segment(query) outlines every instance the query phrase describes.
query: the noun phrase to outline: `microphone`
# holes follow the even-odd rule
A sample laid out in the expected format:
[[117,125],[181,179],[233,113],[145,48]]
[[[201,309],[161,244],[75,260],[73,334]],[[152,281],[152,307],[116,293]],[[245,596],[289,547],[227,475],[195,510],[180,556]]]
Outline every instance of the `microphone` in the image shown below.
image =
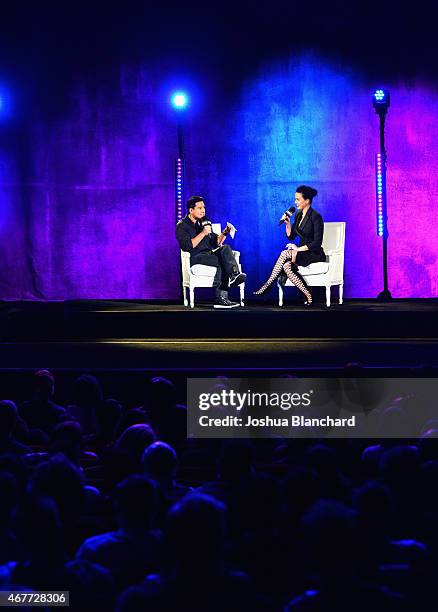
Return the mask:
[[205,218],[204,217],[201,221],[201,226],[204,227],[210,225],[211,227],[212,223],[210,220],[209,220]]
[[278,225],[280,226],[285,222],[287,218],[291,218],[295,211],[295,207],[293,206],[292,206],[288,209],[287,209],[280,219]]

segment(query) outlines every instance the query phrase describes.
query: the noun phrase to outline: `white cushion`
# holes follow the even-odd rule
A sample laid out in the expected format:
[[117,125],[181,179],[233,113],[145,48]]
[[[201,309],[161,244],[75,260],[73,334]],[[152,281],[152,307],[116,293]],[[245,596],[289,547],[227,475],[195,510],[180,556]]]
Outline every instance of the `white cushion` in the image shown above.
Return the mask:
[[329,262],[315,262],[317,263],[312,263],[305,267],[303,266],[298,266],[298,270],[300,274],[306,276],[310,275],[323,274],[327,273],[329,269]]
[[212,266],[209,266],[201,264],[196,264],[192,266],[191,267],[191,273],[197,276],[201,276],[214,277],[216,273],[217,268]]

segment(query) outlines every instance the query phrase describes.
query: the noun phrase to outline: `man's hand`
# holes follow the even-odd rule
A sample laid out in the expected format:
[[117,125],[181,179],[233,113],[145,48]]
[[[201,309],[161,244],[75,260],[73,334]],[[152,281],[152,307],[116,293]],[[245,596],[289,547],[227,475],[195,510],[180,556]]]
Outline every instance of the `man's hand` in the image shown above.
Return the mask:
[[212,232],[212,227],[209,223],[209,225],[205,225],[202,230],[202,232],[204,235],[205,236],[210,235]]

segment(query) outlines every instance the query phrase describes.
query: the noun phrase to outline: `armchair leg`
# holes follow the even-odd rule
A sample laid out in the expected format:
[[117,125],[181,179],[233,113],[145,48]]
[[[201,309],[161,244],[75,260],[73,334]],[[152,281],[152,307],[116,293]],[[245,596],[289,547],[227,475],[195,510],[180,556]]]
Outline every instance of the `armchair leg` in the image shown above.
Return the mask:
[[327,287],[326,285],[326,303],[327,307],[330,307],[331,303],[331,289],[329,284]]
[[194,308],[194,288],[192,287],[190,287],[190,307],[193,308]]
[[283,305],[283,289],[279,284],[278,287],[278,291],[279,307],[282,307]]
[[244,304],[244,297],[245,283],[242,283],[240,286],[240,304],[243,308]]
[[342,282],[339,286],[339,304],[343,304],[343,284]]
[[185,307],[188,307],[189,303],[187,299],[186,287],[183,284],[183,302]]

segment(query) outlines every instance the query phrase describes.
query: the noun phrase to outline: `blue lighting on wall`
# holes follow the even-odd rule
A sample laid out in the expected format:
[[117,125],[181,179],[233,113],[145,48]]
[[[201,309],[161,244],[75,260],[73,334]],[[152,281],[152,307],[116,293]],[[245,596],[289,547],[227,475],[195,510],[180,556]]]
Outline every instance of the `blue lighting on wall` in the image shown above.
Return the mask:
[[387,224],[387,213],[386,190],[386,167],[385,158],[382,153],[376,153],[376,209],[377,235],[380,237],[388,237]]
[[185,92],[179,91],[174,93],[173,93],[171,97],[171,102],[174,109],[178,110],[182,110],[186,109],[189,103],[189,99],[187,94]]

